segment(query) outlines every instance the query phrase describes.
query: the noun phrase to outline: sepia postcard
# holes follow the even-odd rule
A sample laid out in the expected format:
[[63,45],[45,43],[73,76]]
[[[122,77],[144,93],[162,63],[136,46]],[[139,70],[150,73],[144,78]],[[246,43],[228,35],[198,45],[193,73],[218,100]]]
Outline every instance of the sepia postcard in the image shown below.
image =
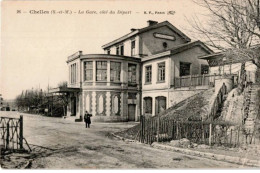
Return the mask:
[[0,129],[1,169],[115,169],[236,169],[243,168],[252,169],[260,169],[260,0],[138,0],[133,1],[113,0],[61,0],[53,1],[47,0],[31,1],[2,0],[1,5],[1,47],[0,70]]

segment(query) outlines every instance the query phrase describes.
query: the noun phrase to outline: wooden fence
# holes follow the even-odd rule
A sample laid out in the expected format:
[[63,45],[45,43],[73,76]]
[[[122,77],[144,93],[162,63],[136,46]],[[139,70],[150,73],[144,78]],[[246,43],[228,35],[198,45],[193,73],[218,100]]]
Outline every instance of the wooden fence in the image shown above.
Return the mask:
[[186,87],[197,86],[207,86],[211,85],[214,86],[215,84],[215,78],[219,75],[188,75],[190,76],[175,77],[175,81],[174,86],[176,88]]
[[7,150],[23,150],[25,149],[23,144],[24,144],[25,141],[26,146],[30,151],[31,149],[29,145],[23,135],[23,117],[21,114],[20,118],[1,117],[0,118],[0,131],[1,139],[0,143],[1,147]]
[[187,138],[192,142],[199,144],[214,145],[222,145],[232,147],[236,147],[242,144],[256,143],[259,144],[260,142],[260,135],[253,132],[249,133],[245,133],[243,129],[240,126],[236,127],[230,124],[223,122],[222,123],[210,122],[195,121],[179,122],[172,119],[153,117],[148,118],[144,116],[141,116],[140,121],[141,127],[140,131],[138,135],[139,141],[142,143],[150,144],[154,142],[158,142],[174,140],[179,140],[183,138]]

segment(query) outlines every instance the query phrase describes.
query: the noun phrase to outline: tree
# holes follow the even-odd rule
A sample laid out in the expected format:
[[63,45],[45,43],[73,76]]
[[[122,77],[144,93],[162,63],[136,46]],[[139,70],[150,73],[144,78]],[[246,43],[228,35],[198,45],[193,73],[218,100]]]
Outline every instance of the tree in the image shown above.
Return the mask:
[[191,25],[195,30],[195,34],[202,38],[206,44],[218,50],[225,50],[228,48],[234,48],[243,49],[251,47],[253,43],[254,44],[259,43],[260,34],[259,9],[259,0],[251,0],[247,1],[243,0],[194,0],[195,3],[205,8],[209,13],[206,18],[208,22],[203,22],[196,16],[190,21]]
[[61,81],[63,82],[59,82],[58,85],[59,88],[67,88],[67,81]]
[[241,78],[239,86],[241,93],[243,89],[244,78],[245,74],[245,59],[250,60],[259,67],[260,65],[259,61],[260,57],[258,48],[252,48],[252,44],[253,45],[260,43],[260,6],[259,0],[194,0],[195,3],[205,8],[209,13],[206,18],[208,18],[207,22],[201,22],[197,16],[194,17],[190,23],[192,27],[196,31],[192,33],[203,39],[204,42],[209,46],[219,50],[223,51],[227,54],[233,54],[233,57],[239,58],[241,61]]
[[46,96],[44,96],[44,91],[43,93],[42,89],[38,90],[34,90],[32,89],[30,90],[22,91],[22,93],[20,95],[16,96],[15,103],[19,110],[24,110],[29,111],[33,108],[39,109],[45,107],[44,103],[45,105],[46,103],[44,101]]
[[[59,93],[58,97],[61,101],[63,108],[63,112],[65,117],[66,115],[66,111],[67,113],[66,109],[68,105],[69,101],[69,100],[67,92],[65,92],[60,94]],[[58,86],[60,89],[66,89],[67,87],[67,81],[63,81],[59,83]]]

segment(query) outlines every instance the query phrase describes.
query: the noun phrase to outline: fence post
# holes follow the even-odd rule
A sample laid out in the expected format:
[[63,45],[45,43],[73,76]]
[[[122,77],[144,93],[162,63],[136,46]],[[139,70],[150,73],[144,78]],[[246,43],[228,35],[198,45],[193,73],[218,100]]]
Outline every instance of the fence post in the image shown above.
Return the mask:
[[23,149],[23,117],[24,116],[20,115],[20,122],[19,120],[20,124],[20,132],[19,139],[20,149]]
[[215,87],[215,79],[216,75],[214,73],[213,84]]
[[177,120],[176,122],[176,140],[178,140],[179,135],[178,122]]
[[157,142],[159,142],[159,138],[160,128],[160,119],[158,115],[157,122]]
[[206,84],[205,79],[205,74],[203,74],[202,79],[202,84],[200,85],[204,86]]
[[143,117],[143,143],[145,143],[145,136],[146,138],[145,134],[146,136],[145,129],[145,117]]
[[232,130],[231,128],[230,135],[230,145],[232,145]]
[[139,142],[141,142],[142,136],[142,114],[140,117],[140,131]]
[[202,122],[201,126],[202,132],[202,141],[205,142],[204,136],[204,132],[203,121]]
[[190,75],[190,86],[192,86],[192,75]]
[[9,147],[9,137],[10,133],[9,128],[9,122],[8,120],[7,126],[7,130],[6,134],[7,132],[6,137],[6,149],[10,148]]
[[141,125],[140,138],[140,142],[143,143],[143,116],[141,116],[140,121],[141,121]]
[[237,140],[237,146],[239,146],[239,137],[240,131],[240,127],[238,127]]
[[210,123],[209,128],[209,144],[211,147],[212,140],[211,142],[212,138],[211,140],[212,136],[212,123]]

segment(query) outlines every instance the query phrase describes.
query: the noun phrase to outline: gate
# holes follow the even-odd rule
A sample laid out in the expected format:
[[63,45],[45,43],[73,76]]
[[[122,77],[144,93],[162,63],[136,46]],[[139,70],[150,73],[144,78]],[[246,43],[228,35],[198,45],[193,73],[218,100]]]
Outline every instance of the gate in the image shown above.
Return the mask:
[[0,118],[0,130],[1,142],[0,140],[1,149],[12,150],[25,150],[23,143],[24,140],[28,149],[31,151],[31,149],[29,145],[23,135],[23,117],[21,114],[20,118],[1,117]]

